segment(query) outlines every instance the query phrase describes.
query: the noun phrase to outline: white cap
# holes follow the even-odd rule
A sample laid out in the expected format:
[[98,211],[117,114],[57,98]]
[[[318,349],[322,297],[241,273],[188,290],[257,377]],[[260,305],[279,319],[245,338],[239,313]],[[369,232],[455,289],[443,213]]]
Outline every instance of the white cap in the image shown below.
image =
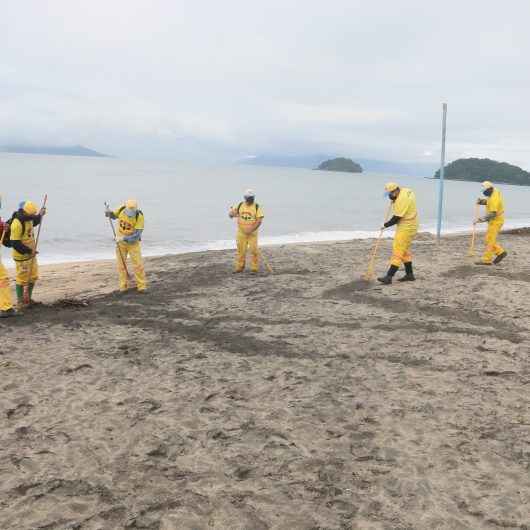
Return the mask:
[[255,197],[255,194],[254,190],[250,189],[247,189],[244,193],[244,198]]

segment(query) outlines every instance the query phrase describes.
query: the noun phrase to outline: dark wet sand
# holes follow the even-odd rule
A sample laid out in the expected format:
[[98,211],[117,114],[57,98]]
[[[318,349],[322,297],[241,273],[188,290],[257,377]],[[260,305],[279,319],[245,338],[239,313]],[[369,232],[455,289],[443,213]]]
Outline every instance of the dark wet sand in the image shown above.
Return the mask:
[[[0,528],[7,530],[232,529],[248,530],[429,529],[530,529],[530,236],[525,232],[502,236],[510,255],[499,267],[474,267],[465,258],[469,238],[453,237],[438,244],[424,236],[415,245],[418,282],[384,287],[361,281],[371,241],[274,247],[265,249],[275,274],[231,275],[232,252],[214,252],[148,259],[150,294],[112,294],[116,280],[111,262],[46,267],[37,292],[47,304],[1,326],[0,379]],[[88,307],[65,307],[53,303],[63,297],[89,300]],[[377,269],[384,271],[390,245],[385,241]]]

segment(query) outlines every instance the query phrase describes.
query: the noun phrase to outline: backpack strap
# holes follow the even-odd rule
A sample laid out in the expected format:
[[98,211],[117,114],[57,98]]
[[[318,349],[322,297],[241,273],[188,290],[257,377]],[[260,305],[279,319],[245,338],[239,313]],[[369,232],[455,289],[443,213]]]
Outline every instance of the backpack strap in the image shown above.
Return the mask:
[[21,235],[21,237],[23,237],[25,232],[26,225],[26,221],[24,219],[20,219],[18,215],[18,212],[14,212],[11,218],[8,222],[10,229],[11,229],[12,222],[16,219],[17,220],[18,220],[21,225],[22,230]]
[[[254,203],[254,204],[256,211],[255,215],[257,220],[257,215],[259,207],[259,205],[258,203]],[[240,209],[243,204],[243,202],[240,202],[237,208],[238,215],[239,215]]]

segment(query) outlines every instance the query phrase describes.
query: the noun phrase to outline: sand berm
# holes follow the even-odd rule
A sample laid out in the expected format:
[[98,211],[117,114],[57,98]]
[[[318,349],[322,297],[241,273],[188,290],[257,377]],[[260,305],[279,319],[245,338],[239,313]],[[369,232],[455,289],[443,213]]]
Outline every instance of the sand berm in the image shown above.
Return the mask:
[[[149,294],[115,294],[116,276],[113,262],[44,267],[36,294],[46,304],[1,324],[0,387],[0,529],[5,530],[220,530],[327,530],[530,529],[530,235],[525,230],[501,236],[510,256],[497,267],[473,267],[465,258],[469,237],[449,237],[439,243],[423,234],[414,245],[417,282],[386,287],[358,282],[365,269],[372,241],[291,245],[264,249],[275,273],[231,275],[233,252],[222,251],[147,259]],[[390,250],[390,241],[383,242],[378,269],[383,273]],[[76,307],[56,302],[62,298],[87,300],[88,305]]]

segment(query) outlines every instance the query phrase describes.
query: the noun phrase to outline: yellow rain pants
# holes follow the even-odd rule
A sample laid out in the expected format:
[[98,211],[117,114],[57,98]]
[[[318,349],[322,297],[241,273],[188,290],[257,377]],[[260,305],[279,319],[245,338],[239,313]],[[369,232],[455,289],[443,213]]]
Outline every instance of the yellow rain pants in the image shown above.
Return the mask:
[[11,290],[10,290],[8,274],[6,269],[2,263],[0,263],[0,310],[5,311],[13,308],[12,297]]
[[417,221],[413,222],[405,222],[401,221],[397,226],[394,238],[392,255],[390,263],[396,267],[400,267],[402,263],[407,263],[412,261],[412,256],[410,249],[412,242],[418,231],[418,225]]
[[498,235],[502,228],[504,223],[504,218],[499,219],[494,219],[488,223],[488,228],[485,237],[486,248],[481,260],[485,263],[491,263],[495,257],[499,255],[504,252],[503,247],[497,243],[497,239]]
[[240,229],[237,233],[237,253],[235,270],[239,272],[244,270],[246,263],[246,257],[247,249],[250,249],[251,259],[251,271],[258,272],[259,268],[258,234],[256,230],[252,234],[247,234]]
[[123,291],[128,288],[128,281],[126,272],[124,267],[123,260],[127,261],[127,257],[130,256],[133,266],[133,271],[129,270],[129,271],[134,273],[137,288],[140,292],[146,289],[146,278],[141,251],[141,245],[139,241],[131,244],[124,242],[118,243],[116,250],[116,255],[119,277],[119,288]]
[[[15,259],[16,271],[16,284],[24,286],[29,283],[34,284],[39,278],[38,263],[37,258],[33,259],[28,259],[21,261]],[[32,270],[30,275],[30,266]]]

